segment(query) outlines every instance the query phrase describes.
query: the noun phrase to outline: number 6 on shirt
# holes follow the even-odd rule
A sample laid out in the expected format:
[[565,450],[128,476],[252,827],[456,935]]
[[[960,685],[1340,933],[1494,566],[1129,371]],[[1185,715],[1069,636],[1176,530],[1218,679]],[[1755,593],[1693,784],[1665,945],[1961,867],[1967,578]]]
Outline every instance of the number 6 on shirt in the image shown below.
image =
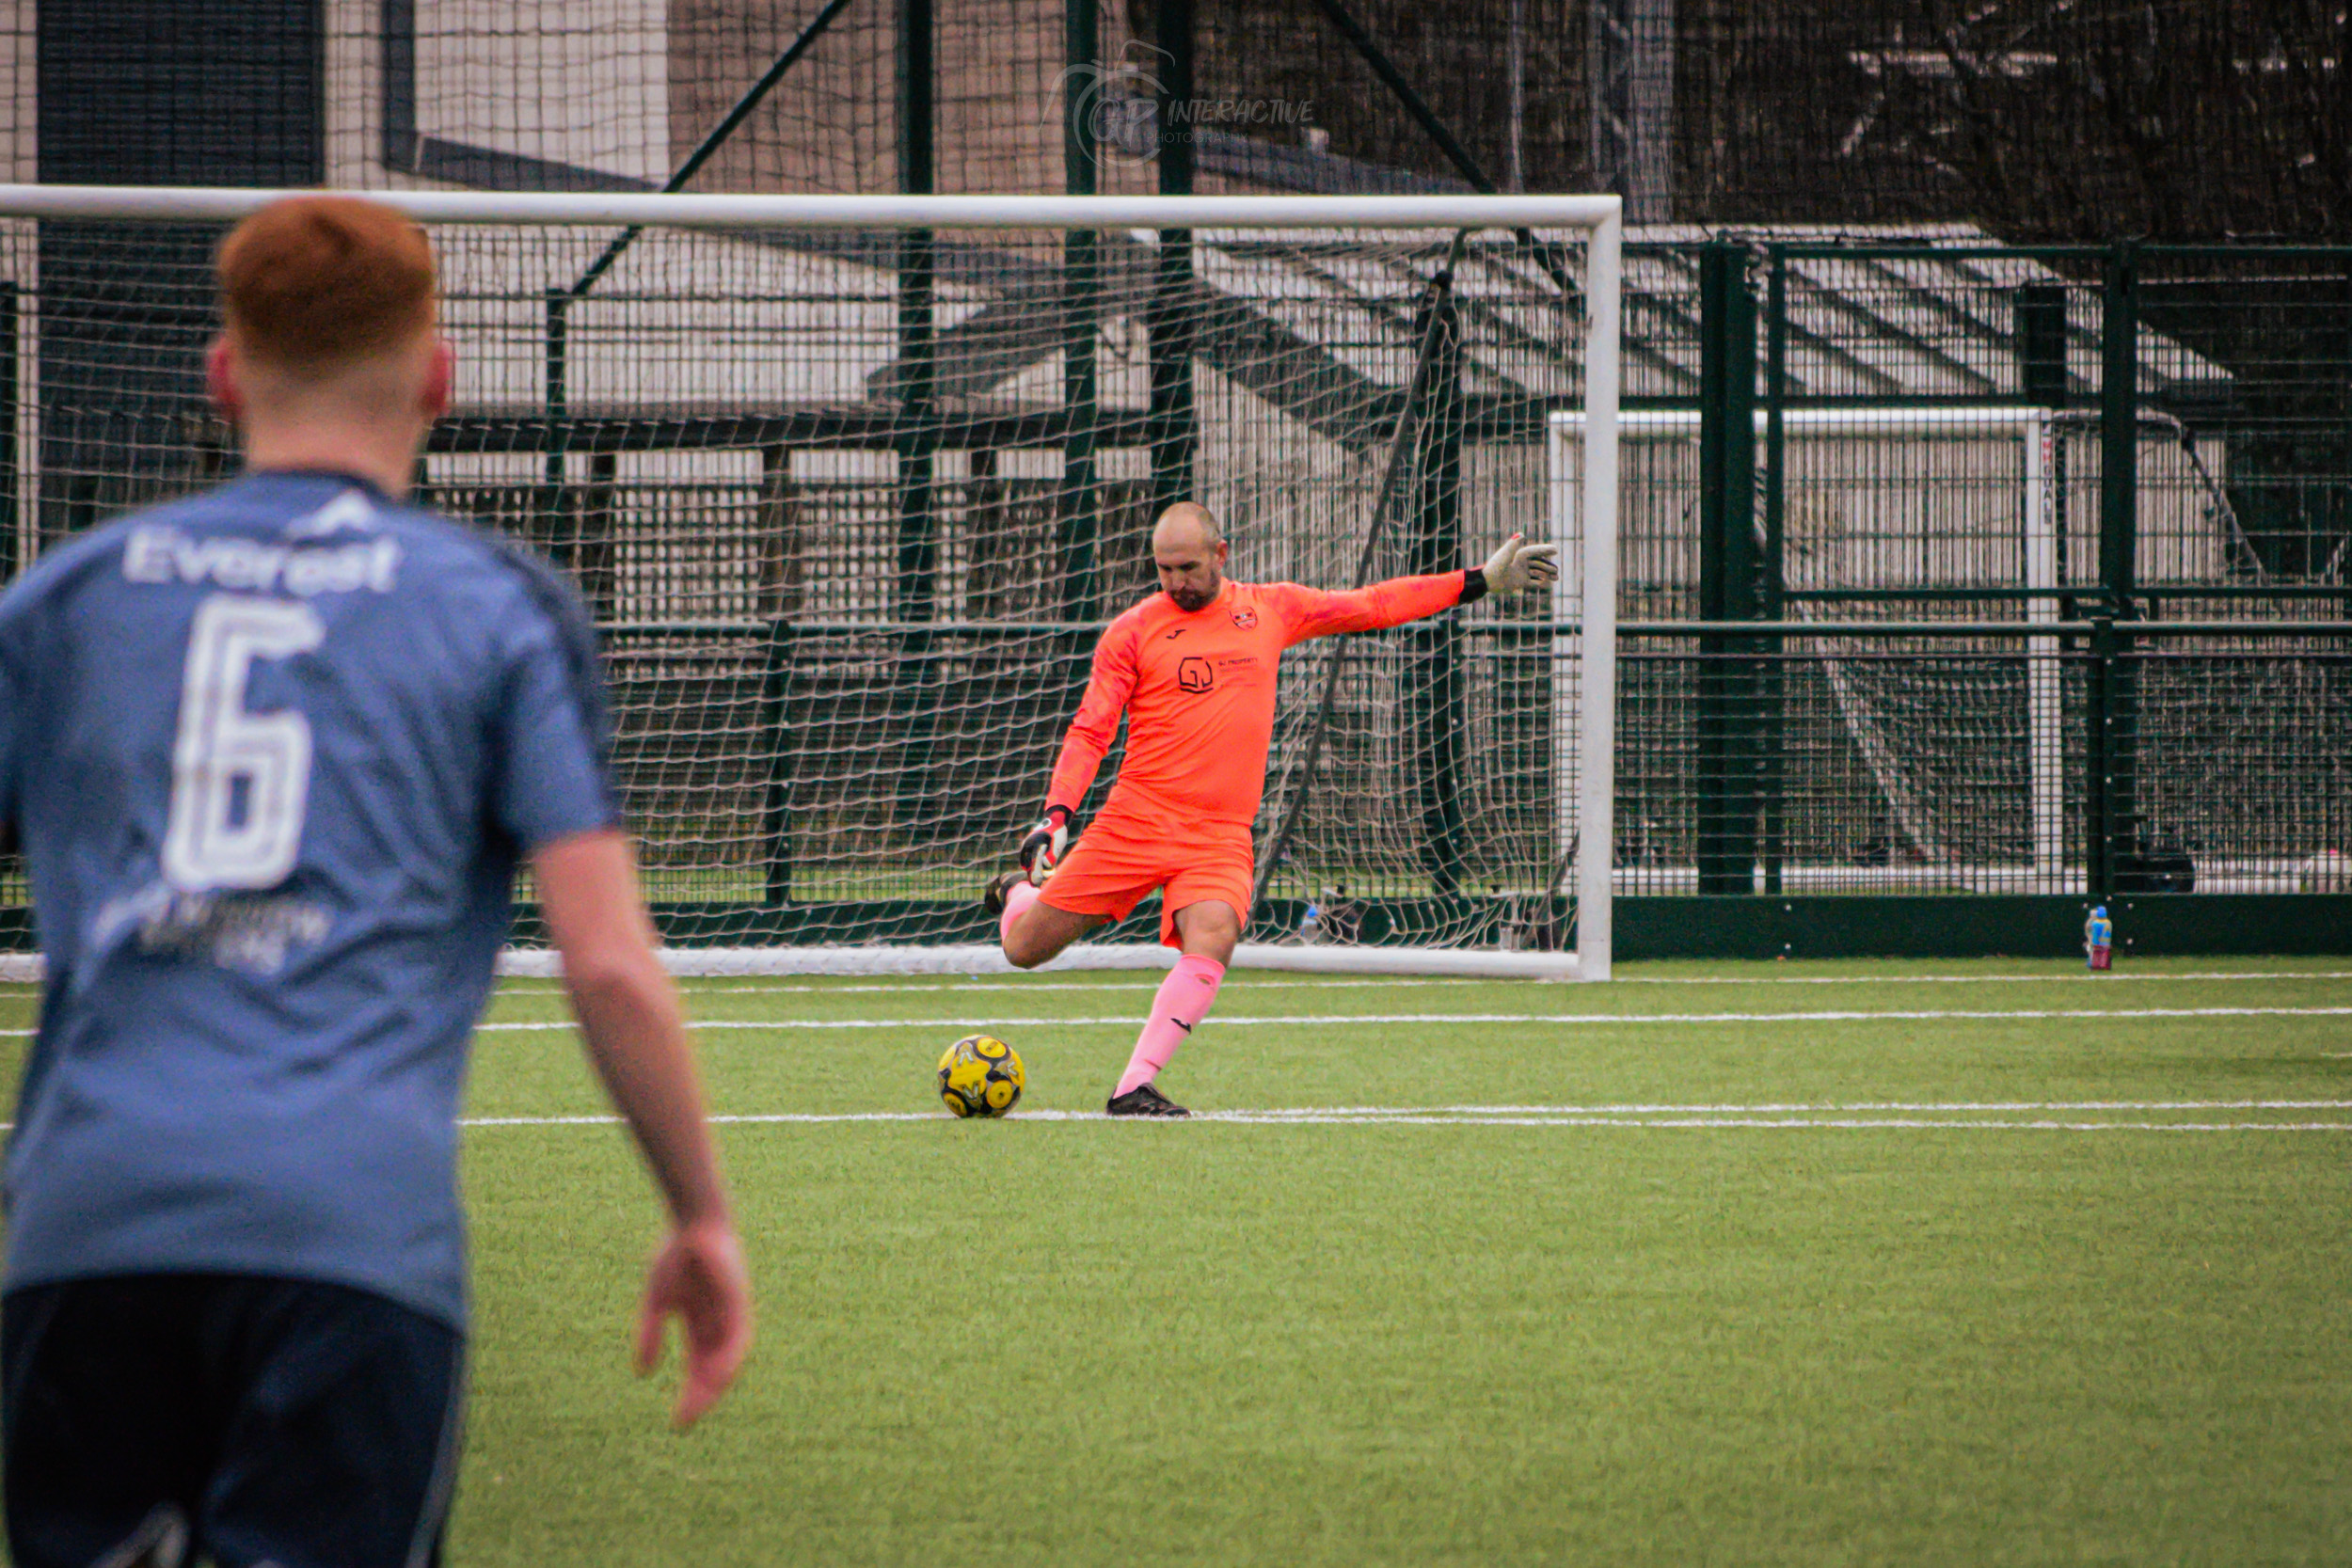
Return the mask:
[[[284,658],[317,647],[325,637],[324,624],[308,605],[217,594],[199,604],[189,633],[172,767],[172,788],[162,862],[167,879],[183,891],[268,888],[285,879],[296,860],[305,816],[312,752],[311,727],[298,711],[253,714],[244,708],[248,674],[256,658]],[[239,781],[245,782],[242,820],[235,819]]]

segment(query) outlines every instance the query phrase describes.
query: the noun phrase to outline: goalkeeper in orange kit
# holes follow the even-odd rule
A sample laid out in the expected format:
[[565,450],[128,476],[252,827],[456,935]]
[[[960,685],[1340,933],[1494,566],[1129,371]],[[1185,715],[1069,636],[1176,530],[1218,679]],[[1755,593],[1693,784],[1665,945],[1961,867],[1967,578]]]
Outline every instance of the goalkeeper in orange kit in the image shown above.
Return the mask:
[[[1111,1116],[1181,1117],[1188,1113],[1161,1095],[1152,1081],[1209,1010],[1250,908],[1254,871],[1251,827],[1263,788],[1281,651],[1309,638],[1389,627],[1556,578],[1556,546],[1510,539],[1480,568],[1392,579],[1350,592],[1239,583],[1222,575],[1229,549],[1210,511],[1188,501],[1169,507],[1156,521],[1151,543],[1162,591],[1119,616],[1098,641],[1089,686],[1053,771],[1045,817],[1020,846],[1022,868],[997,876],[984,894],[1010,963],[1027,969],[1046,962],[1092,927],[1123,917],[1152,891],[1163,891],[1162,942],[1181,950],[1106,1107]],[[1129,724],[1125,758],[1104,808],[1080,840],[1072,843],[1072,821],[1125,714]]]

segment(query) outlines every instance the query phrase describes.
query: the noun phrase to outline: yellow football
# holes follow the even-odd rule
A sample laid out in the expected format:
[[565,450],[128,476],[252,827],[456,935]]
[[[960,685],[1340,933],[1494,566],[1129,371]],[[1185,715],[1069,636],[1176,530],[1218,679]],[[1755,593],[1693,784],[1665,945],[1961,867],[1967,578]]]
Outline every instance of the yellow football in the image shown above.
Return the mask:
[[1006,1115],[1020,1099],[1025,1081],[1021,1060],[1008,1044],[989,1035],[973,1035],[959,1040],[948,1048],[939,1062],[937,1077],[941,1099],[950,1112],[960,1117],[996,1117]]

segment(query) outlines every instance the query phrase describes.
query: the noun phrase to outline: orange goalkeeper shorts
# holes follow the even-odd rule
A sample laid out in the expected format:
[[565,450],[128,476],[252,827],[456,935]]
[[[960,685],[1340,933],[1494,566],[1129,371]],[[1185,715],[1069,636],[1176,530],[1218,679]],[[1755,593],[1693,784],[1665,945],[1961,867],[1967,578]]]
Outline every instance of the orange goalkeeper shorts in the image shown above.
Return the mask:
[[1248,825],[1182,823],[1107,812],[1086,828],[1041,890],[1041,902],[1066,912],[1122,919],[1153,890],[1164,890],[1160,940],[1168,946],[1181,946],[1173,919],[1178,911],[1203,900],[1223,900],[1246,920],[1251,900],[1255,859]]

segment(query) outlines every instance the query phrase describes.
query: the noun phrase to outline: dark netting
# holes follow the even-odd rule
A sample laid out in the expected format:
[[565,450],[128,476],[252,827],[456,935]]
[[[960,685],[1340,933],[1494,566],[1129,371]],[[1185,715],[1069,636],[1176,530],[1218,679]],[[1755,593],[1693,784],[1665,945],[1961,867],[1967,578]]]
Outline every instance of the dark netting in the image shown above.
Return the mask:
[[[2007,248],[1956,226],[1919,239],[1777,225],[1746,230],[1729,248],[1637,244],[1628,254],[1627,423],[1619,554],[1629,638],[1620,674],[1617,863],[1623,891],[2288,891],[2334,888],[2344,829],[2328,815],[2345,746],[2340,628],[2258,642],[2183,626],[2336,623],[2347,613],[2346,414],[2352,407],[2352,252],[2318,246]],[[1708,379],[1709,318],[1724,320],[1718,345],[1747,337],[1754,373]],[[1675,628],[1692,620],[1773,622],[1803,633],[1690,635]],[[1708,480],[1708,431],[1753,430]],[[1985,636],[1926,637],[1940,625],[1986,627]]]
[[[1430,7],[1399,0],[1132,1],[1072,12],[1053,0],[946,6],[904,0],[529,0],[506,5],[284,0],[114,0],[20,8],[3,39],[18,87],[1,112],[22,174],[117,182],[447,182],[498,189],[652,188],[664,182],[782,57],[794,59],[691,182],[704,191],[1052,190],[1066,180],[1062,105],[1075,96],[1104,148],[1104,190],[1159,189],[1158,119],[1166,107],[1197,188],[1318,191],[1507,188],[1619,191],[1635,224],[1966,224],[2010,243],[2343,236],[2352,223],[2352,16],[2330,0],[1864,0],[1833,8],[1789,0],[1486,0]],[[1367,56],[1367,42],[1461,151],[1448,151]]]
[[2187,876],[2208,892],[2352,892],[2352,865],[2344,847],[2352,842],[2352,639],[2316,647],[2303,639],[2185,634],[2147,639],[2122,665],[2115,697],[2120,754],[2133,786],[2132,866],[2127,868],[2147,891],[2180,890]]
[[[1770,647],[1653,629],[1629,637],[1620,696],[1621,886],[2075,889],[2102,877],[2207,887],[2296,885],[2352,845],[2318,802],[2340,798],[2342,640],[2134,639],[2134,619],[2309,622],[2352,617],[2352,251],[2245,242],[2352,232],[2351,20],[2336,0],[1872,0],[1841,8],[1705,0],[1281,0],[1278,5],[535,0],[509,5],[127,0],[21,8],[0,28],[5,155],[18,179],[535,190],[1430,192],[1492,185],[1620,191],[1629,203],[1625,343],[1626,438],[1621,613],[1637,625],[1755,616],[1802,628]],[[1352,576],[1438,254],[1428,246],[1337,253],[1195,237],[1185,280],[1167,283],[1157,236],[856,236],[642,245],[600,271],[614,232],[513,232],[452,259],[453,313],[470,368],[425,476],[440,503],[541,545],[575,575],[606,626],[661,895],[678,905],[789,907],[941,897],[1036,794],[1098,610],[1142,587],[1140,540],[1155,508],[1196,481],[1247,531],[1247,571],[1335,584]],[[1268,814],[1300,805],[1271,894],[1547,899],[1565,862],[1550,627],[1486,614],[1443,636],[1392,635],[1342,672],[1313,784],[1292,782],[1323,668],[1298,663]],[[200,399],[210,230],[10,221],[0,255],[0,576],[115,510],[219,477],[234,453]],[[1415,517],[1373,553],[1384,573],[1525,518],[1574,516],[1577,260],[1494,235],[1463,277],[1455,388],[1414,416]],[[1090,383],[1064,354],[1066,286],[1101,304]],[[1755,438],[1708,481],[1703,433],[1755,419]],[[1702,239],[1736,237],[1735,291],[1708,293]],[[1883,628],[1924,621],[2021,628],[1938,641]],[[1219,466],[1261,438],[1287,443],[1277,466]],[[905,335],[919,318],[939,347],[917,376]],[[1082,403],[1102,416],[1085,442],[1057,421]]]
[[[651,894],[679,935],[720,942],[967,938],[986,931],[974,894],[1035,816],[1102,624],[1154,590],[1146,536],[1160,506],[1188,496],[1216,512],[1241,580],[1325,584],[1458,568],[1513,532],[1546,533],[1548,421],[1581,397],[1583,320],[1579,237],[1544,235],[1542,257],[1511,234],[1323,230],[1101,232],[1076,264],[1060,230],[706,234],[649,229],[578,293],[617,237],[612,230],[485,225],[436,227],[457,402],[430,437],[418,493],[426,503],[535,546],[573,578],[599,624],[617,722],[617,770]],[[1295,816],[1266,888],[1273,928],[1323,894],[1382,906],[1369,935],[1492,943],[1556,930],[1567,881],[1561,760],[1573,755],[1573,661],[1554,648],[1551,602],[1539,594],[1351,645],[1320,767],[1306,768],[1327,655],[1303,648],[1290,659],[1261,838]],[[33,553],[128,507],[198,488],[230,467],[231,437],[201,403],[200,348],[217,325],[205,255],[216,230],[85,222],[19,225],[0,238],[23,345],[8,496],[28,523],[8,532]],[[1192,345],[1179,401],[1154,368],[1153,325]]]
[[1860,630],[1852,634],[1725,638],[1635,634],[1621,654],[1617,877],[1623,893],[2073,893],[2084,890],[2082,693],[2089,663],[2040,641],[2012,637],[1931,637]]

